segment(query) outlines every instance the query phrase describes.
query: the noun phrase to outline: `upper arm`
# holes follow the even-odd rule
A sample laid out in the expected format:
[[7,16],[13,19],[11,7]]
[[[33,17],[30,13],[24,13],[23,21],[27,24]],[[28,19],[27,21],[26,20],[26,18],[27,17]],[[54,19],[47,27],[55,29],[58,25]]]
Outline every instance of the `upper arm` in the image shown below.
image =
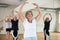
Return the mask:
[[43,16],[43,21],[45,21],[44,18]]
[[25,4],[24,2],[22,5],[21,3],[21,7],[17,10],[19,11],[15,11],[18,13],[19,18],[23,23],[24,19],[24,18],[22,14],[22,10]]
[[39,13],[35,18],[37,22],[38,20],[39,22],[39,20],[41,16]]
[[52,21],[52,17],[51,16],[50,23]]
[[23,16],[19,16],[19,19],[23,22],[24,21],[24,17]]
[[46,13],[43,17],[43,21],[45,21],[45,19],[44,19],[47,14]]
[[52,16],[53,15],[49,14],[51,18],[50,21],[52,20]]
[[52,16],[51,19],[52,21]]
[[39,6],[38,8],[38,15],[35,17],[37,21],[39,20],[41,16],[41,11]]
[[17,11],[19,18],[22,22],[24,21],[24,17],[21,12]]
[[52,20],[48,21],[51,22],[51,21]]

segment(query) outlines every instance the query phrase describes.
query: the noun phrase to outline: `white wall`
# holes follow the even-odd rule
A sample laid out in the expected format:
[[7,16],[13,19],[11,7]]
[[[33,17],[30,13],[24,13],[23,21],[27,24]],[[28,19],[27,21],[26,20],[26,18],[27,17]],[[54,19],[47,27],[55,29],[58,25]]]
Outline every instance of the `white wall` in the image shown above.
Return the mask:
[[[53,18],[51,23],[50,30],[52,32],[54,32],[56,27],[55,25],[56,21],[56,13],[54,12],[42,11],[41,10],[42,14],[41,19],[40,19],[38,23],[37,21],[37,32],[43,32],[44,25],[43,20],[43,15],[46,13],[51,13],[52,17]],[[0,8],[0,17],[1,19],[5,18],[5,16],[9,14],[11,11],[12,10],[16,7],[9,7],[7,8]],[[24,31],[24,26],[23,28],[22,24],[20,20],[19,25],[20,23],[19,28],[19,33],[23,33]],[[37,14],[37,10],[35,10],[37,9],[33,10],[34,18]],[[0,32],[0,34],[5,34],[6,33],[5,29],[5,25],[4,27],[4,30]],[[23,14],[24,16],[25,11]]]
[[59,33],[60,31],[60,10],[59,12]]
[[[0,20],[4,19],[6,16],[12,14],[11,11],[16,7],[12,6],[10,6],[5,8],[1,7],[0,8]],[[4,29],[0,32],[1,34],[5,34],[6,33],[5,28],[5,27],[4,23],[0,22],[2,23],[0,26],[0,28],[3,24],[4,27]]]
[[[35,2],[39,4],[40,4],[41,7],[47,7],[52,8],[56,8],[60,7],[59,3],[60,5],[60,0],[36,0],[38,1],[34,0],[26,0],[24,1],[33,2],[31,3]],[[19,0],[0,0],[0,2],[5,3],[11,5],[18,5],[22,2]]]
[[[51,13],[52,17],[52,19],[50,27],[50,31],[53,32],[55,31],[55,27],[56,19],[56,13],[54,12],[49,11],[51,12],[48,11],[44,11],[46,10],[40,12],[42,12],[41,20],[40,18],[39,22],[37,22],[37,32],[43,32],[44,24],[43,19],[43,15],[46,13]],[[34,16],[37,15],[37,10],[34,10]]]

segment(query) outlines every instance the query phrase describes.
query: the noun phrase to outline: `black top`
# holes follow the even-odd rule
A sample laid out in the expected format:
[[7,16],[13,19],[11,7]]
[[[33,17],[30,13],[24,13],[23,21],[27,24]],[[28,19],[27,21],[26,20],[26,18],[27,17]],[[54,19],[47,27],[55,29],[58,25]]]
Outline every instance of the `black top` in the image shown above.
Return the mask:
[[46,20],[44,23],[44,30],[49,30],[50,26],[50,21],[47,22]]
[[11,20],[12,26],[12,30],[18,30],[18,20],[14,21],[13,19]]

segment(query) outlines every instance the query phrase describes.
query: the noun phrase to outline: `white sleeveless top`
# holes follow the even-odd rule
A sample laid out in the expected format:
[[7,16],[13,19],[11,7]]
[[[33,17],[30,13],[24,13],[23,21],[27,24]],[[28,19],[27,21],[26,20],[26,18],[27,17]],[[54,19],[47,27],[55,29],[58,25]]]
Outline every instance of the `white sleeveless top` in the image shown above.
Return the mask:
[[27,37],[36,37],[36,20],[34,19],[33,18],[32,23],[30,23],[26,20],[28,19],[24,20],[23,24],[24,28],[24,38]]
[[5,23],[6,27],[7,28],[12,28],[12,26],[11,22],[7,22]]

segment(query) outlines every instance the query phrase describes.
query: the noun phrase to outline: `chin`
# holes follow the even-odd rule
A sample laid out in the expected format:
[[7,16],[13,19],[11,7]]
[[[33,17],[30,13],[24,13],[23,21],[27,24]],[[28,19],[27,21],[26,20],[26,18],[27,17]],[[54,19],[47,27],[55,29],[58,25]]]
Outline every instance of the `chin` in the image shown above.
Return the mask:
[[32,18],[28,18],[26,19],[30,19]]

